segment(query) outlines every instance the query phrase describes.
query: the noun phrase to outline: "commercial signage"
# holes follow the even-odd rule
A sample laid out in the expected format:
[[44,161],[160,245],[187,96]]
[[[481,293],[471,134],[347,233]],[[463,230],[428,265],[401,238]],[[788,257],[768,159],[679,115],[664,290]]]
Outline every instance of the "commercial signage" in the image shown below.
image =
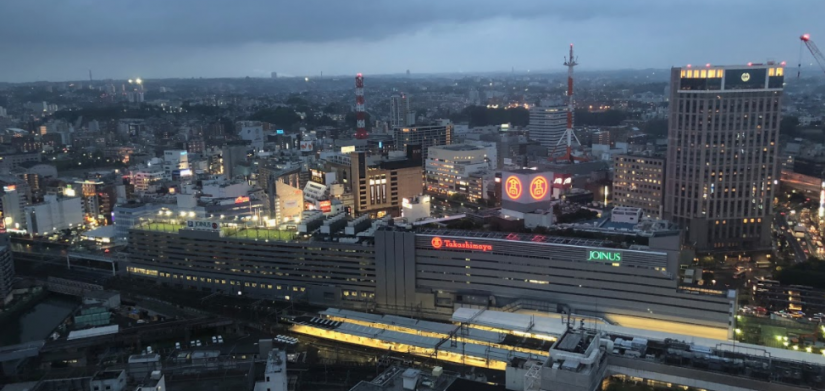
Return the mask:
[[587,261],[606,262],[613,263],[617,263],[621,262],[622,258],[621,252],[611,251],[589,250],[588,255]]
[[322,212],[325,213],[331,212],[331,201],[327,200],[321,200],[323,201],[319,201],[319,207]]
[[341,153],[354,153],[356,150],[355,146],[342,146],[341,149]]
[[447,239],[443,239],[439,237],[434,237],[431,241],[432,247],[436,249],[463,249],[481,251],[485,252],[493,250],[493,246],[488,244],[480,244],[465,240],[466,241],[460,241]]
[[220,225],[216,222],[206,221],[188,220],[186,226],[189,229],[197,230],[216,231],[220,231]]
[[523,188],[522,182],[519,177],[513,176],[509,176],[506,180],[504,186],[506,195],[513,200],[517,200],[521,197]]
[[3,190],[6,192],[16,191],[16,185],[10,185],[6,186],[3,186]]
[[572,178],[569,176],[558,176],[554,178],[553,183],[553,187],[556,188],[563,188],[571,186],[572,182]]
[[308,152],[313,151],[313,142],[311,141],[301,141],[300,144],[300,150],[303,152]]
[[544,176],[539,175],[534,178],[533,179],[530,184],[530,193],[531,197],[535,200],[541,200],[547,195],[549,188],[549,184],[547,180]]
[[276,129],[276,134],[278,135],[282,135],[284,134],[284,130],[282,129],[278,129],[277,131]]
[[240,196],[236,198],[234,202],[236,204],[245,203],[250,201],[250,198],[247,196]]

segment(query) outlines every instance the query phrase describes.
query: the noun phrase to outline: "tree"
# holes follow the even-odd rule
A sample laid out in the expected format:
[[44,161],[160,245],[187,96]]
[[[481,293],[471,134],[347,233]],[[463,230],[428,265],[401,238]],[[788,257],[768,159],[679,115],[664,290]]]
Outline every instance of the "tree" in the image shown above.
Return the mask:
[[627,114],[624,112],[616,110],[609,110],[602,112],[592,112],[582,109],[575,110],[575,124],[578,126],[618,126],[627,118]]
[[284,107],[279,107],[274,109],[270,108],[261,109],[250,116],[250,120],[256,121],[260,121],[274,124],[279,127],[289,128],[301,121],[301,117],[292,109]]
[[654,120],[647,121],[642,127],[643,132],[649,136],[658,137],[663,137],[667,136],[668,130],[668,119],[652,119]]

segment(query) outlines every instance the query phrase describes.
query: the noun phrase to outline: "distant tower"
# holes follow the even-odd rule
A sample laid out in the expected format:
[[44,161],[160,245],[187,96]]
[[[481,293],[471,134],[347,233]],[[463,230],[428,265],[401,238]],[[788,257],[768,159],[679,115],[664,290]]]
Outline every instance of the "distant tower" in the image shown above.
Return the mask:
[[363,77],[361,73],[357,73],[355,80],[356,105],[355,109],[356,113],[357,128],[355,136],[356,139],[365,139],[368,137],[365,124],[366,119],[365,117],[364,104]]
[[572,139],[581,145],[573,130],[574,101],[573,90],[574,86],[573,69],[578,64],[573,54],[573,45],[571,42],[569,49],[569,58],[565,58],[565,65],[568,69],[567,107],[566,124],[566,130],[550,154],[550,160],[556,160],[555,151],[558,146],[562,145],[562,143],[566,144],[566,153],[560,159],[572,163],[576,161],[583,161],[587,159],[581,157],[573,156],[572,151]]
[[92,70],[89,70],[89,78],[90,82],[93,82],[92,74]]
[[410,70],[408,69],[407,68],[406,73],[407,77],[411,76],[410,75]]

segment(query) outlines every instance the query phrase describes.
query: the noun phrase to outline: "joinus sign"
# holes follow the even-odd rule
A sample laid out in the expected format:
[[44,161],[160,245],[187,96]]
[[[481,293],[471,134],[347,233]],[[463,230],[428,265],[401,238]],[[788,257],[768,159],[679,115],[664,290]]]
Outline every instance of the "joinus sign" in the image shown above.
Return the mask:
[[612,263],[618,263],[622,261],[622,256],[621,252],[611,251],[591,250],[587,250],[587,261],[603,262]]

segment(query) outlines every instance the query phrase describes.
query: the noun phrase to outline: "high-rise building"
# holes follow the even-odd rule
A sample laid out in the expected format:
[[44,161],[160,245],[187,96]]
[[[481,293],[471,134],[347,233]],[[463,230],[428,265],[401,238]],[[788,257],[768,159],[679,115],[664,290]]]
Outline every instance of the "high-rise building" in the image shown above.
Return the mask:
[[634,207],[642,209],[644,216],[654,218],[662,218],[664,186],[665,162],[664,157],[659,157],[628,155],[614,155],[613,204],[617,206]]
[[4,234],[0,236],[0,307],[4,306],[10,302],[13,296],[13,283],[15,272],[11,249],[8,236]]
[[400,127],[394,128],[394,138],[396,145],[396,150],[405,151],[408,145],[420,145],[421,147],[423,161],[426,161],[428,154],[428,149],[433,146],[452,145],[453,125],[447,121],[440,124],[409,127]]
[[415,113],[410,110],[410,99],[408,95],[404,94],[396,95],[391,97],[390,108],[390,127],[400,127],[411,126],[415,124]]
[[470,174],[480,171],[488,170],[490,166],[487,148],[466,144],[452,144],[454,145],[430,147],[427,159],[425,163],[426,186],[428,191],[446,195],[452,195],[456,194],[463,195],[469,198],[471,186]]
[[420,194],[423,188],[422,179],[422,164],[420,160],[420,152],[417,146],[410,145],[407,149],[406,158],[398,159],[386,159],[375,161],[369,161],[365,153],[351,153],[351,164],[352,190],[354,197],[355,215],[367,213],[380,217],[389,214],[400,217],[400,207],[404,198],[411,198]]
[[566,128],[567,108],[559,102],[553,103],[547,102],[544,102],[531,108],[528,129],[530,138],[539,142],[543,146],[551,149],[556,146],[564,133]]
[[778,135],[781,113],[780,101],[783,93],[784,67],[770,63],[766,65],[686,67],[672,68],[665,198],[665,217],[687,228],[688,240],[699,252],[718,251],[748,251],[771,249],[772,202],[777,171]]

